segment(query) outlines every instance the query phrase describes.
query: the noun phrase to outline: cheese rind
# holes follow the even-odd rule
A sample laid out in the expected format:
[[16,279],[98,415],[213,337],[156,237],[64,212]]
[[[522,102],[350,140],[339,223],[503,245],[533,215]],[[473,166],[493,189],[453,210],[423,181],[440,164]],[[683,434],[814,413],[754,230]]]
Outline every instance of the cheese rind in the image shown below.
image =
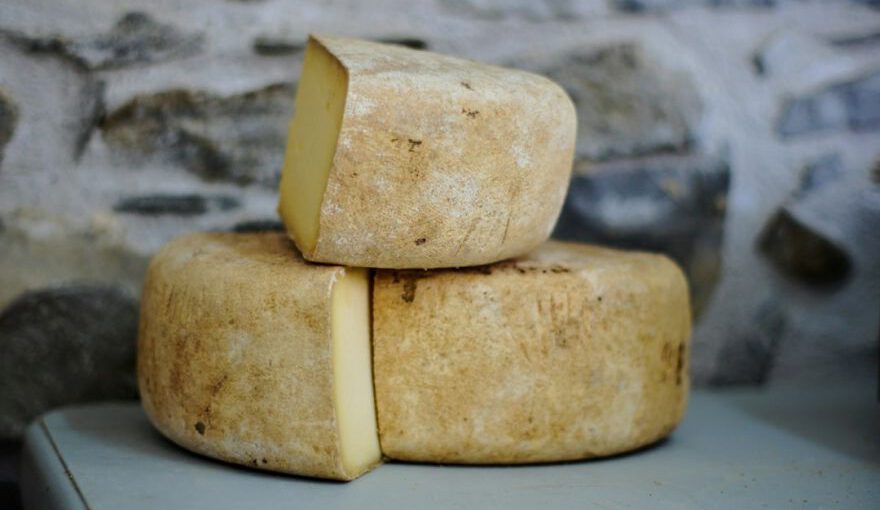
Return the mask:
[[690,320],[686,280],[679,268],[666,257],[550,241],[529,256],[470,270],[378,271],[374,279],[374,378],[382,453],[393,459],[424,462],[485,464],[560,461],[608,455],[638,448],[668,435],[683,416],[688,390],[688,363]]
[[[542,76],[395,46],[343,38],[314,36],[309,41],[281,183],[279,210],[289,233],[308,260],[363,267],[398,268],[458,267],[484,264],[527,253],[548,238],[561,209],[570,176],[577,124],[572,102],[560,87]],[[315,131],[327,132],[314,153],[291,149],[311,134],[298,134],[297,126],[313,126]],[[345,100],[338,136],[325,129],[337,108],[326,98],[341,89],[344,80]],[[299,227],[305,217],[318,217],[314,231]],[[322,160],[329,147],[333,150],[332,164]],[[309,179],[321,185],[295,185]],[[324,112],[315,104],[331,104]]]
[[369,284],[367,271],[306,264],[283,234],[214,234],[187,235],[168,244],[151,260],[143,292],[138,352],[138,378],[144,410],[157,429],[176,443],[201,454],[252,467],[302,475],[345,480],[353,479],[380,462],[372,390],[369,336]]

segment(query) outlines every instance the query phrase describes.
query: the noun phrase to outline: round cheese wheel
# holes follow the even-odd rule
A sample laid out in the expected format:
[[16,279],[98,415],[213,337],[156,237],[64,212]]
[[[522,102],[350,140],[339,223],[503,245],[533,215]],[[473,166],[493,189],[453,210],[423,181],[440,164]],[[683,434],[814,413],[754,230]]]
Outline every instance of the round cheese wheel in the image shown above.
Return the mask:
[[688,357],[691,326],[686,279],[679,268],[665,256],[550,241],[527,257],[466,270],[378,271],[374,279],[373,310],[374,379],[381,449],[387,457],[408,461],[475,464],[522,463],[572,460],[615,454],[644,446],[669,434],[683,416],[688,392]]

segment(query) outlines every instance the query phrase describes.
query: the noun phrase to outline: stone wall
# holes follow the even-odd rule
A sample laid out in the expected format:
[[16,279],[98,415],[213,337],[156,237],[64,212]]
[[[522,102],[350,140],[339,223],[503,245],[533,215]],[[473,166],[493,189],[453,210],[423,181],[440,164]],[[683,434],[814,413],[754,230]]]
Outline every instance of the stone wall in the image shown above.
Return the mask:
[[556,236],[666,252],[679,261],[691,279],[694,312],[697,316],[692,372],[697,383],[752,384],[802,377],[831,378],[873,369],[876,362],[880,282],[880,12],[873,1],[719,0],[485,0],[284,2],[267,0],[121,1],[6,0],[0,4],[0,315],[0,437],[16,436],[26,420],[40,409],[66,402],[132,395],[133,316],[144,270],[150,254],[172,237],[191,230],[248,230],[277,228],[275,190],[306,36],[310,31],[353,35],[546,73],[568,89],[578,108],[579,134],[575,174]]

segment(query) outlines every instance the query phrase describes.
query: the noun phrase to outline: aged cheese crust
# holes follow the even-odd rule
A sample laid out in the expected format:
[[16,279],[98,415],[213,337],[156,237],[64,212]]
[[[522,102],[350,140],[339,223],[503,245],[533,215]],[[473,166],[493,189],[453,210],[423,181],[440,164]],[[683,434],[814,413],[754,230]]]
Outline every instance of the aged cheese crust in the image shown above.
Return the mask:
[[313,248],[297,242],[307,260],[364,267],[391,268],[429,268],[471,266],[493,262],[529,252],[548,238],[563,204],[571,170],[576,131],[575,109],[568,95],[552,81],[540,76],[406,48],[344,38],[314,36],[312,42],[322,45],[346,70],[348,82],[343,118],[320,210],[317,239]]
[[374,279],[374,373],[381,448],[388,457],[408,461],[481,464],[562,461],[614,454],[649,444],[669,434],[683,416],[688,390],[688,357],[691,326],[686,279],[676,265],[663,256],[550,241],[527,257],[469,270],[378,271]]
[[172,241],[153,258],[144,284],[139,335],[138,376],[143,406],[152,423],[168,438],[191,450],[226,461],[293,474],[349,480],[367,470],[353,471],[343,461],[336,402],[331,341],[331,300],[334,283],[346,272],[346,268],[305,264],[284,234],[194,234]]

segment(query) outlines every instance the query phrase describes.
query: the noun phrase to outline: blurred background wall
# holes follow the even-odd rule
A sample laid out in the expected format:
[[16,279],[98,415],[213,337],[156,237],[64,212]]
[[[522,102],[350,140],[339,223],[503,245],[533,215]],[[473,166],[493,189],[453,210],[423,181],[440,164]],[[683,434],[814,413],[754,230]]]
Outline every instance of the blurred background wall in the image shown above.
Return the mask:
[[690,277],[696,323],[692,369],[696,384],[756,384],[801,378],[833,380],[876,370],[880,297],[880,16],[876,0],[827,2],[784,0],[594,0],[275,1],[271,0],[119,1],[3,0],[0,11],[0,437],[15,439],[36,412],[73,401],[136,396],[132,371],[140,284],[150,255],[173,236],[192,230],[246,231],[278,228],[275,191],[306,35],[313,30],[386,41],[544,73],[567,88],[579,110],[579,141],[571,190],[555,236],[667,252],[683,266]]

